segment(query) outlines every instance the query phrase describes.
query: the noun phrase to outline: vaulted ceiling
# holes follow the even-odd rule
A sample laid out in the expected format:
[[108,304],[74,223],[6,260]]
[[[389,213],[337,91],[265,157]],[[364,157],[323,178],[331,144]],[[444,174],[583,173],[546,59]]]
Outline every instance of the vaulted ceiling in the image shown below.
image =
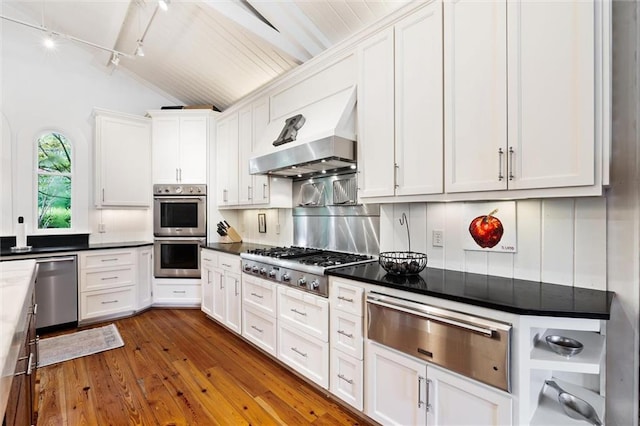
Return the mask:
[[[167,11],[160,10],[157,0],[45,0],[39,1],[3,0],[2,16],[16,18],[27,23],[124,53],[116,70],[126,70],[186,105],[212,105],[223,110],[254,90],[336,44],[404,4],[406,0],[387,1],[381,0],[203,0],[197,1],[171,0]],[[105,67],[113,67],[110,52],[79,43],[89,49],[95,50],[96,56]],[[134,56],[139,39],[145,56]]]

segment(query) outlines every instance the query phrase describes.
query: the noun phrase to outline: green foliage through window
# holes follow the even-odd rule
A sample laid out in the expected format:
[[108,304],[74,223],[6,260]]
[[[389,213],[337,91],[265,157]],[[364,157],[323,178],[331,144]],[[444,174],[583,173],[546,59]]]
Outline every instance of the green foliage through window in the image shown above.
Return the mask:
[[38,229],[55,228],[71,228],[71,145],[68,139],[62,134],[52,132],[42,136],[38,140]]

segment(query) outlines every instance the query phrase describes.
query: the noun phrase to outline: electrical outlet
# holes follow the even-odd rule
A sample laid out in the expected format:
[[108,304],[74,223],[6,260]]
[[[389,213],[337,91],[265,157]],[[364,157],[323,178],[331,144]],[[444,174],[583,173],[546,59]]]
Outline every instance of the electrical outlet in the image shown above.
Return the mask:
[[98,229],[99,233],[104,233],[106,232],[106,228],[104,223],[100,223],[99,225],[98,223]]
[[275,232],[278,236],[280,233],[280,224],[276,224],[275,227]]
[[441,230],[432,230],[432,246],[435,247],[443,247],[444,243],[444,232]]

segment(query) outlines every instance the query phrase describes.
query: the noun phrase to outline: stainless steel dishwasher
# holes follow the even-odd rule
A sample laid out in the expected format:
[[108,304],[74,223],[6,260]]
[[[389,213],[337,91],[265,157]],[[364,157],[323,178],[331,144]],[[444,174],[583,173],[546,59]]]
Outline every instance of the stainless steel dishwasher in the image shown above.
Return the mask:
[[367,338],[410,355],[430,362],[471,378],[510,392],[510,337],[512,326],[509,324],[428,305],[372,292],[367,295],[368,331]]
[[78,299],[77,256],[59,256],[61,257],[40,258],[36,259],[38,266],[35,289],[36,301],[38,308],[36,323],[37,329],[77,322],[78,318]]

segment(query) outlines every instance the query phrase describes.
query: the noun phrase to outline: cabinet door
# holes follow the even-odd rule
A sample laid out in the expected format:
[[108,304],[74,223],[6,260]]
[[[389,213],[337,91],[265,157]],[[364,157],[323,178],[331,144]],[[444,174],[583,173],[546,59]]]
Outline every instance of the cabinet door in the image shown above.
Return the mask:
[[151,124],[149,119],[142,117],[96,113],[96,185],[95,204],[99,207],[121,206],[126,207],[149,207],[151,202]]
[[217,157],[216,161],[217,169],[217,188],[216,199],[219,206],[229,206],[238,204],[238,114],[233,114],[218,122],[216,135]]
[[253,187],[253,177],[249,173],[249,159],[251,155],[253,138],[252,135],[252,108],[249,106],[239,111],[238,116],[239,125],[238,136],[239,162],[239,170],[238,174],[239,188],[239,204],[251,204],[253,201],[253,194],[256,190]]
[[226,308],[225,317],[225,324],[232,330],[239,334],[241,333],[241,305],[242,301],[241,292],[241,286],[240,275],[227,272],[225,274],[225,310]]
[[429,398],[428,425],[468,425],[487,426],[512,425],[512,402],[510,397],[488,387],[438,368],[429,366],[427,372],[429,391]]
[[152,281],[153,271],[152,248],[142,248],[138,254],[138,294],[137,309],[140,310],[151,306],[152,302]]
[[219,322],[224,324],[225,320],[225,305],[226,301],[225,290],[225,280],[224,271],[219,269],[212,269],[213,283],[213,304],[211,316]]
[[472,0],[461,0],[444,2],[444,48],[445,162],[445,192],[499,190],[507,188],[506,167],[507,133],[506,2],[488,2]]
[[154,184],[163,183],[177,183],[179,170],[178,160],[178,143],[180,136],[180,122],[177,116],[160,116],[152,118],[152,172]]
[[395,27],[395,146],[397,169],[396,195],[411,195],[443,193],[443,78],[441,66],[433,66],[442,63],[442,2],[436,1],[401,21]]
[[365,413],[376,421],[386,425],[426,425],[426,368],[425,364],[369,341],[367,345],[367,352],[365,366],[366,372]]
[[358,145],[359,197],[393,196],[395,183],[394,128],[394,49],[393,28],[389,28],[364,41],[358,48],[358,85],[357,89],[358,103]]
[[595,92],[596,88],[595,71],[595,7],[593,1],[549,2],[537,0],[531,1],[507,1],[508,6],[509,72],[508,78],[509,114],[509,189],[518,189],[588,185],[594,184],[595,123]]
[[212,269],[202,265],[201,269],[202,285],[202,292],[201,311],[210,316],[214,315],[213,314],[214,294],[213,286],[214,288],[214,275]]
[[[252,118],[253,131],[252,132],[252,151],[256,150],[260,141],[263,137],[264,132],[269,123],[269,98],[265,96],[265,98],[252,104],[253,111]],[[270,188],[268,175],[253,175],[253,204],[267,204],[270,200]],[[248,168],[248,164],[241,166]]]
[[209,116],[189,116],[187,117],[180,117],[179,154],[180,161],[178,174],[181,183],[190,183],[201,184],[206,183],[206,178],[208,133]]

